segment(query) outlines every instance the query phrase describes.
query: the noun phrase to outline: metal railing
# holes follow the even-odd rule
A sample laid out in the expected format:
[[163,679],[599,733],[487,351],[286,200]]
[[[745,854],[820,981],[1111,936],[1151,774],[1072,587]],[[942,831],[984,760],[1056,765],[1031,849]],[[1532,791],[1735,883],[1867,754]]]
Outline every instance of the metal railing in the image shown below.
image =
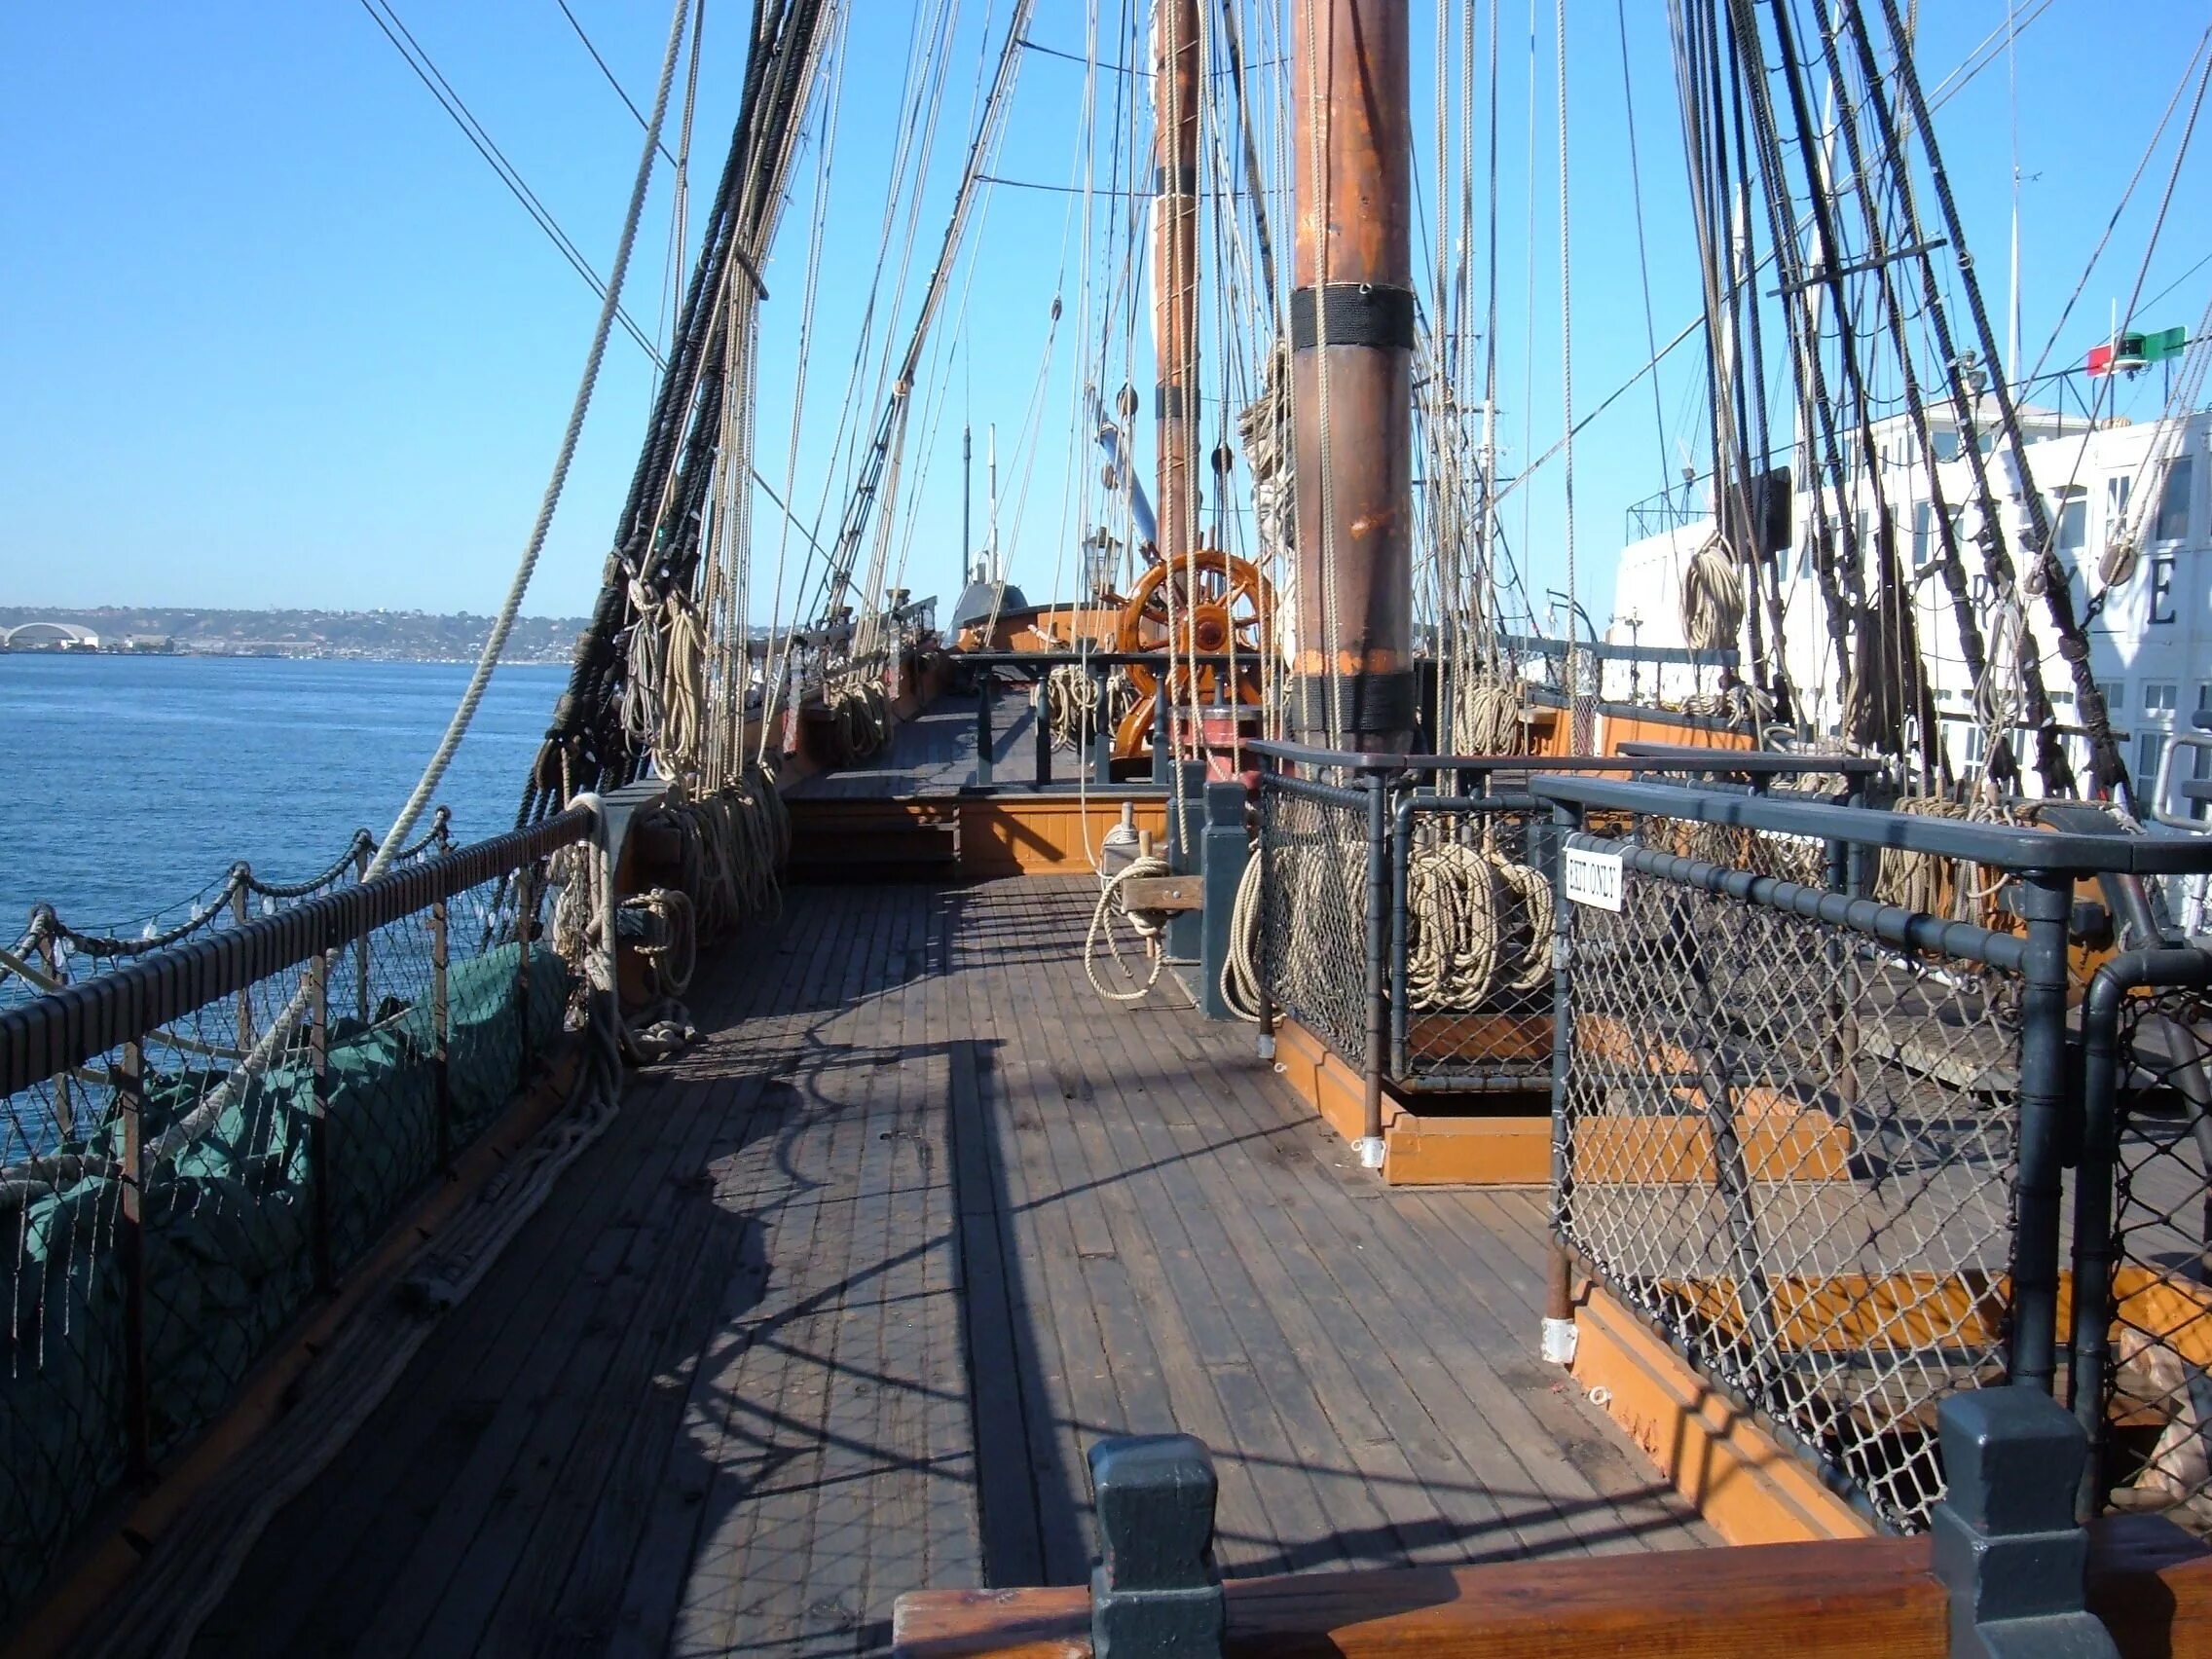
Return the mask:
[[1549,1090],[1552,1061],[1552,867],[1555,850],[1551,804],[1530,793],[1530,776],[1551,771],[1695,780],[1716,792],[1760,794],[1780,788],[1850,803],[1858,801],[1875,763],[1857,757],[1647,745],[1611,757],[1419,757],[1410,759],[1396,800],[1391,840],[1390,1038],[1386,1076],[1399,1090],[1492,1094]]
[[[2104,1430],[2116,1371],[2095,1372],[2102,1289],[2078,1259],[2071,1287],[2060,1272],[2069,1245],[2096,1259],[2100,1229],[2064,1215],[2062,1169],[2084,1147],[2078,1210],[2112,1189],[2093,1157],[2126,1167],[2113,1135],[2084,1137],[2084,1121],[2110,1124],[2124,1002],[2117,985],[2099,992],[2106,1070],[2080,1083],[2070,1067],[2069,925],[2078,878],[2212,866],[2212,843],[2051,833],[1638,783],[1542,776],[1530,784],[1558,820],[1554,1222],[1580,1264],[1718,1389],[1744,1404],[1885,1528],[1917,1530],[1943,1491],[1936,1414],[1947,1395],[2007,1381],[2054,1394],[2062,1379],[2061,1318],[2073,1294],[2072,1404]],[[1861,898],[1882,851],[1948,860],[1989,922],[1951,920]],[[2106,1262],[2169,1221],[2183,1180],[2160,1184],[2156,1222],[2104,1230]],[[2169,953],[2201,977],[2201,952]]]
[[2212,958],[2202,949],[2168,947],[2123,952],[2103,965],[2091,979],[2083,1005],[2083,1118],[2073,1212],[2070,1401],[2091,1443],[2079,1507],[2084,1519],[2110,1509],[2163,1512],[2199,1536],[2212,1536]]
[[1575,758],[1372,756],[1262,741],[1248,746],[1261,759],[1262,974],[1270,1004],[1312,1031],[1365,1077],[1376,1115],[1382,1088],[1460,1093],[1544,1092],[1552,1074],[1549,866],[1552,807],[1530,793],[1530,777],[1540,768],[1703,778],[1715,790],[1754,791],[1825,783],[1838,798],[1855,799],[1874,763],[1851,757],[1654,746],[1631,756]]
[[233,1400],[249,1372],[515,1094],[562,1028],[570,988],[559,957],[536,941],[547,856],[592,834],[593,814],[574,808],[536,827],[453,851],[181,941],[0,1013],[0,1119],[11,1154],[0,1173],[0,1228],[5,1228],[7,1313],[0,1331],[0,1630],[12,1624],[107,1504],[178,1454]]
[[[45,903],[33,908],[23,933],[0,958],[0,1008],[31,1001],[48,990],[114,969],[190,939],[267,916],[363,878],[378,849],[378,839],[365,828],[356,830],[338,856],[319,871],[289,881],[272,881],[246,861],[238,861],[193,895],[122,924],[81,925]],[[440,805],[421,837],[397,850],[391,863],[402,866],[451,849],[451,810]],[[25,1149],[0,1142],[0,1166],[20,1156]]]

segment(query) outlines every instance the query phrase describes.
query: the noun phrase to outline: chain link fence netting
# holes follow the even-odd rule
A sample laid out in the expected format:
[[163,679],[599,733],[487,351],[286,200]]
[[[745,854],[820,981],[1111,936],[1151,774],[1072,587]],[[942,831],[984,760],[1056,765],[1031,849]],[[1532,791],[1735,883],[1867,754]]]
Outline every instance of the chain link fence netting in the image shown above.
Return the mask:
[[[302,903],[116,966],[98,979],[0,1013],[0,1059],[12,1091],[0,1098],[0,1240],[8,1299],[0,1331],[0,1629],[19,1616],[91,1520],[136,1479],[176,1455],[220,1413],[312,1300],[365,1255],[458,1149],[498,1117],[562,1032],[571,978],[541,934],[544,881],[514,876],[586,830],[582,814]],[[110,1036],[112,1046],[55,1064],[50,1056]]]
[[[2078,1196],[2074,1290],[2091,1305],[2075,1329],[2077,1412],[2091,1423],[2093,1455],[2087,1508],[2162,1513],[2200,1537],[2212,1537],[2212,1019],[2199,971],[2197,986],[2142,989],[2119,999],[2111,1014],[2115,1055],[2108,1100],[2091,1099]],[[2097,999],[2091,997],[2088,1073],[2098,1086]]]
[[1817,914],[1824,893],[1622,841],[1603,850],[1624,861],[1618,909],[1571,904],[1571,1052],[1557,1127],[1564,1153],[1556,1220],[1569,1246],[1701,1371],[1756,1408],[1893,1528],[1917,1530],[1941,1488],[1936,1410],[1946,1393],[2002,1381],[2008,1372],[2008,1294],[2014,1254],[2021,990],[2015,941],[1963,926],[1944,930],[1941,950],[1901,948],[1866,928]]
[[1395,816],[1393,886],[1398,911],[1392,953],[1392,1074],[1410,1087],[1477,1091],[1548,1089],[1553,1039],[1553,895],[1549,870],[1554,837],[1550,808],[1523,795],[1455,797],[1423,793],[1406,797]]
[[1346,1062],[1363,1069],[1367,1062],[1369,1005],[1368,923],[1370,840],[1368,793],[1271,772],[1263,774],[1260,797],[1260,845],[1264,867],[1261,907],[1261,959],[1269,995],[1276,1008],[1317,1035]]

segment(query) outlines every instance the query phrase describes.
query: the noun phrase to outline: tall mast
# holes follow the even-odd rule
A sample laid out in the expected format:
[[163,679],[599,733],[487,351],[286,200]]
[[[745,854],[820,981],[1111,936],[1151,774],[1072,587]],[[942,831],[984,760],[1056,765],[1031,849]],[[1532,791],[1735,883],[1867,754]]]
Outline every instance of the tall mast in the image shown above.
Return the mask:
[[1415,314],[1411,254],[1410,30],[1407,0],[1292,0],[1296,228],[1291,322],[1298,489],[1297,620],[1288,724],[1304,738],[1376,753],[1401,749],[1414,734],[1416,704],[1412,645],[1411,380]]
[[1154,20],[1155,151],[1152,271],[1156,362],[1158,551],[1171,565],[1191,551],[1198,519],[1196,498],[1199,387],[1198,364],[1198,188],[1200,52],[1198,0],[1157,0]]

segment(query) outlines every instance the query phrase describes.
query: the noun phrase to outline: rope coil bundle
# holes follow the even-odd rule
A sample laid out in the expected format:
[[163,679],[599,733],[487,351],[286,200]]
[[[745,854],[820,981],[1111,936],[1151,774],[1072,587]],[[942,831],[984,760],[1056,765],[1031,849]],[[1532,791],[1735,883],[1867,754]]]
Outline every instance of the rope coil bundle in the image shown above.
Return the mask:
[[1725,539],[1715,535],[1692,557],[1680,582],[1680,616],[1684,640],[1693,651],[1714,652],[1733,645],[1743,624],[1746,608],[1738,561]]
[[834,745],[837,752],[836,765],[871,757],[882,749],[890,730],[889,704],[881,687],[872,677],[852,676],[831,686],[826,698],[833,718]]
[[[1878,902],[1928,914],[1949,914],[1952,918],[1987,926],[1996,920],[1994,901],[2006,877],[1976,865],[1936,855],[1886,847],[1880,851],[1874,892]],[[1894,813],[1957,821],[2011,823],[2014,815],[2001,808],[1966,803],[1941,795],[1902,795],[1892,804]]]
[[1474,679],[1455,696],[1452,714],[1452,753],[1459,755],[1512,755],[1524,752],[1528,745],[1530,714],[1526,683],[1517,677],[1484,677]]
[[[1103,997],[1115,1002],[1133,1003],[1147,997],[1160,978],[1165,960],[1162,944],[1167,920],[1165,911],[1129,908],[1124,888],[1132,880],[1172,874],[1171,867],[1163,858],[1139,856],[1115,874],[1103,880],[1085,941],[1085,971],[1090,985]],[[1150,972],[1140,983],[1122,956],[1114,925],[1117,918],[1126,923],[1143,943],[1151,960]],[[1097,946],[1102,938],[1124,981],[1134,989],[1115,990],[1102,983],[1096,971]]]
[[1415,847],[1408,862],[1407,979],[1410,1007],[1420,1010],[1477,1008],[1501,991],[1528,991],[1544,983],[1552,976],[1553,903],[1550,882],[1542,872],[1494,853],[1451,840]]
[[1125,672],[1117,670],[1106,680],[1102,693],[1100,681],[1078,663],[1055,664],[1042,683],[1045,718],[1055,748],[1080,751],[1088,746],[1102,727],[1116,727],[1137,699]]

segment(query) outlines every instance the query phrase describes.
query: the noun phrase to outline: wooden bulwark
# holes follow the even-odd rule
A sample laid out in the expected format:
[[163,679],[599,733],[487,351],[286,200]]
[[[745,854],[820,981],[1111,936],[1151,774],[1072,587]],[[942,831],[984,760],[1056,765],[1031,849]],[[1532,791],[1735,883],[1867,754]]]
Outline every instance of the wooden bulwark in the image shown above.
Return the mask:
[[[1325,1573],[1233,1582],[1227,1588],[1226,1656],[1241,1659],[1580,1659],[1589,1654],[1757,1659],[1784,1652],[1805,1659],[1943,1659],[1950,1651],[1946,1591],[1932,1573],[1928,1539],[1868,1538],[1648,1556],[1600,1565],[1510,1564],[1406,1571]],[[2127,1659],[2201,1659],[2212,1654],[2212,1554],[2164,1524],[2125,1518],[2092,1528],[2088,1602]],[[1089,1659],[1088,1596],[1075,1589],[981,1596],[935,1591],[902,1598],[894,1630],[899,1659]]]

